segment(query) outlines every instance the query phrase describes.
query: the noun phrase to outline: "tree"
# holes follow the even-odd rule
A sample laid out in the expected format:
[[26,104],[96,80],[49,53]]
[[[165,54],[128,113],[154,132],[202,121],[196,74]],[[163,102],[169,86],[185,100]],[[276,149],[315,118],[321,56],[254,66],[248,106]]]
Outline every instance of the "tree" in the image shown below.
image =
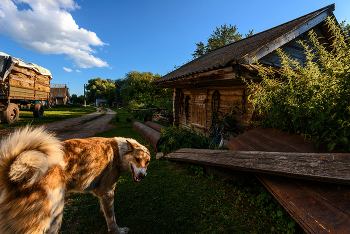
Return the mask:
[[72,94],[70,98],[70,101],[73,103],[77,103],[78,98],[76,94]]
[[76,94],[72,94],[70,98],[70,101],[74,104],[83,104],[84,100],[84,96],[82,95],[79,96],[79,98]]
[[96,98],[103,98],[107,100],[108,104],[112,105],[112,103],[115,99],[114,92],[115,86],[114,82],[110,79],[103,79],[103,80],[99,77],[95,79],[90,79],[87,86],[85,87],[86,89],[87,103],[91,103],[95,102]]
[[158,88],[151,82],[162,77],[158,74],[152,75],[154,74],[150,72],[145,72],[131,71],[126,74],[124,79],[119,79],[115,81],[115,88],[114,92],[116,95],[118,102],[122,101],[124,105],[129,107],[129,109],[141,108],[158,107],[163,107],[171,109],[172,103],[172,96],[173,92],[172,89]]
[[[235,24],[233,27],[231,24],[228,26],[225,24],[215,28],[217,29],[215,30],[214,30],[207,40],[207,44],[205,46],[203,42],[195,43],[197,48],[196,49],[192,55],[194,59],[199,57],[206,53],[224,46],[229,44],[240,40],[243,38],[241,34],[237,31],[238,29]],[[249,33],[245,35],[247,37],[253,35],[253,30],[249,30]]]
[[118,78],[120,79],[115,80],[114,83],[115,87],[114,92],[115,98],[116,96],[116,101],[120,103],[123,103],[124,99],[125,95],[126,97],[126,92],[125,92],[121,90],[126,90],[126,85],[125,87],[126,81],[125,79]]

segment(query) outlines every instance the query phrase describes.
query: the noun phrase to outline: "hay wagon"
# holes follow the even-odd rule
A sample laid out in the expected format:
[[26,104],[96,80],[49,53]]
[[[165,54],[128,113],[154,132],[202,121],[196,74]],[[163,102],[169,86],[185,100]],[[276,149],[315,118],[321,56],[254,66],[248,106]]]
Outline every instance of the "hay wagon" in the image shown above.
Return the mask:
[[32,63],[25,62],[19,58],[13,57],[4,53],[0,52],[0,110],[1,122],[10,124],[18,121],[20,108],[26,107],[33,111],[34,117],[42,117],[44,112],[44,103],[48,104],[50,93],[50,82],[52,78],[50,71],[42,67]]

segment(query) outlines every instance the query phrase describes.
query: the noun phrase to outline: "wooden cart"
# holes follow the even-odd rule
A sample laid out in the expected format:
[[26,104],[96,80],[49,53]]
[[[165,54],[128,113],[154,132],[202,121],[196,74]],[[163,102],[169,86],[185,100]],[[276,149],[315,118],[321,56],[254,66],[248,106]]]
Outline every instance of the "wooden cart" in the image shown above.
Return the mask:
[[0,53],[0,115],[2,123],[10,124],[18,121],[20,108],[26,107],[33,111],[34,117],[42,117],[44,112],[44,103],[48,104],[50,97],[50,82],[52,78],[50,71],[35,64],[25,62],[18,58],[12,57],[4,53]]

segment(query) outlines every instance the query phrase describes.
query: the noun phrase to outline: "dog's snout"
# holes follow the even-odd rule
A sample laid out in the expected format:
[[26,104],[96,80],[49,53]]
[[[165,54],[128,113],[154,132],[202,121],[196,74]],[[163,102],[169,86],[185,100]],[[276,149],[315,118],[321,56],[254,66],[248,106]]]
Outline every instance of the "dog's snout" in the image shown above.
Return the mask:
[[145,178],[146,177],[146,173],[140,173],[138,177],[141,179]]

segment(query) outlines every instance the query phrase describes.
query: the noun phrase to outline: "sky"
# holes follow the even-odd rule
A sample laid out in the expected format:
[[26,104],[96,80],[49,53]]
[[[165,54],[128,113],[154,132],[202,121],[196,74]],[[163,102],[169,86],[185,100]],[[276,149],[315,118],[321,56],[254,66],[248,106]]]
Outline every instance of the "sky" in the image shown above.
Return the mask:
[[345,20],[350,24],[350,0],[340,0],[333,2],[322,0],[252,0],[248,1],[224,0],[74,0],[0,0],[0,51],[28,62],[34,63],[50,70],[53,78],[51,83],[58,84],[67,84],[71,94],[83,95],[84,85],[91,79],[99,77],[112,80],[124,78],[126,73],[133,71],[158,73],[164,75],[173,70],[175,66],[182,65],[192,59],[191,55],[196,48],[195,43],[201,41],[205,43],[214,30],[221,25],[227,24],[236,25],[239,33],[244,35],[252,28],[255,34],[294,19],[324,7],[335,2],[335,9],[334,13],[339,23]]

